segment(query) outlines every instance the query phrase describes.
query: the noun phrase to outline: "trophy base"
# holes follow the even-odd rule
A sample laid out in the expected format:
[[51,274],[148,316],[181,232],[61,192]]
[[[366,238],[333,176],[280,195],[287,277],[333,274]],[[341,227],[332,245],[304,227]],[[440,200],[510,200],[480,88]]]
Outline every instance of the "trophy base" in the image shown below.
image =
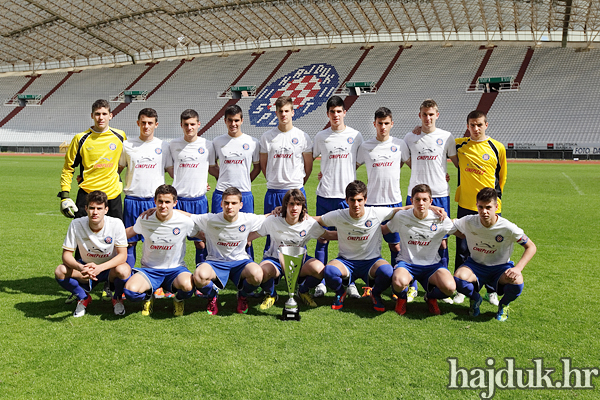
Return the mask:
[[300,321],[301,318],[298,309],[285,309],[285,307],[282,313],[281,320],[284,321],[291,320]]

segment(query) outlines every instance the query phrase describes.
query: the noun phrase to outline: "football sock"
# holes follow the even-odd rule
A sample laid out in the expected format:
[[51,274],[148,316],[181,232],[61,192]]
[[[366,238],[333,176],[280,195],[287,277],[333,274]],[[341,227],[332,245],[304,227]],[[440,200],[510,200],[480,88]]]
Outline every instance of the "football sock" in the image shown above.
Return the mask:
[[410,285],[412,287],[416,290],[418,291],[418,287],[417,280],[413,280]]
[[131,273],[130,276],[125,279],[115,278],[114,283],[113,297],[118,300],[120,300],[124,291],[124,287],[126,283],[132,275]]
[[382,292],[390,286],[393,272],[393,267],[389,264],[384,264],[379,266],[375,273],[375,283],[372,289],[372,294],[376,297],[380,297]]
[[196,266],[197,265],[205,262],[206,254],[206,248],[202,249],[200,248],[196,248],[195,259]]
[[274,296],[275,290],[275,282],[274,278],[271,278],[264,282],[259,286],[264,290],[265,294],[266,294],[270,296]]
[[327,263],[328,243],[322,243],[318,241],[317,241],[315,249],[315,258],[322,262],[325,266]]
[[149,296],[145,293],[141,293],[132,291],[128,289],[124,288],[123,291],[128,301],[137,302],[146,300]]
[[127,251],[127,257],[126,261],[128,265],[132,268],[135,266],[136,260],[136,243],[131,244],[133,245],[128,246]]
[[242,288],[243,289],[239,290],[239,295],[245,297],[247,297],[249,293],[253,293],[256,289],[259,286],[253,285],[252,285],[245,279],[243,280]]
[[211,281],[209,284],[199,289],[200,292],[205,295],[210,299],[211,299],[217,295],[217,291],[215,290],[214,283]]
[[185,291],[181,289],[177,289],[177,294],[176,292],[175,299],[178,301],[188,299],[193,296],[194,290],[190,291]]
[[392,251],[391,252],[391,263],[392,265],[396,264],[396,260],[399,254],[398,252]]
[[80,300],[85,299],[88,295],[80,285],[76,279],[72,278],[62,280],[56,279],[59,285],[63,288],[76,296]]
[[304,281],[299,287],[299,293],[306,293],[311,289],[317,286],[322,280],[309,275],[308,277],[307,275]]
[[[474,284],[458,278],[454,276],[454,279],[456,283],[456,287],[458,292],[461,293],[470,298],[475,298],[479,296],[478,292],[476,292]],[[474,295],[477,294],[477,296]]]
[[407,299],[407,293],[408,287],[403,290],[404,291],[399,292],[394,289],[392,289],[392,292],[398,296],[398,298],[403,299]]
[[324,275],[325,281],[327,286],[336,292],[337,295],[344,295],[345,289],[342,284],[342,274],[340,270],[336,267],[331,265],[326,265],[324,271]]
[[502,298],[499,303],[499,305],[507,305],[518,297],[519,297],[523,290],[524,284],[506,284],[504,287],[504,294]]
[[427,297],[431,299],[443,299],[449,297],[449,296],[443,293],[438,287],[433,287],[435,288],[431,291],[427,293]]

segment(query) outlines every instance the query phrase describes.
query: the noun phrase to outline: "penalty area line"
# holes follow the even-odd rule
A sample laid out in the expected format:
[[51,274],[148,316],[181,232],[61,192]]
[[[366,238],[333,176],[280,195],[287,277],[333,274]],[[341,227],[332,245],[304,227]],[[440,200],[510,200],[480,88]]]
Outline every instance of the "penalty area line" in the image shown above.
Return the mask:
[[579,188],[570,176],[569,177],[566,173],[562,172],[563,175],[567,178],[574,188],[580,195],[584,195],[583,190],[582,192]]

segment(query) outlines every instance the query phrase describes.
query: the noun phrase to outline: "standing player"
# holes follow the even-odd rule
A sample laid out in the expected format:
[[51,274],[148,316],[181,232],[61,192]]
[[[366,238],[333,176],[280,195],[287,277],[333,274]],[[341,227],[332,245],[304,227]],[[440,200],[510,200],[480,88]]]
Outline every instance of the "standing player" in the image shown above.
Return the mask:
[[[60,286],[74,295],[79,300],[72,316],[79,317],[85,315],[87,306],[92,302],[90,292],[97,283],[107,281],[114,282],[115,286],[114,296],[112,300],[115,315],[125,315],[125,309],[121,299],[124,284],[131,275],[131,269],[126,262],[127,254],[127,242],[124,225],[120,219],[108,216],[108,200],[106,194],[100,191],[93,191],[86,195],[86,204],[84,209],[88,216],[75,219],[71,222],[63,245],[62,264],[55,269],[55,277]],[[73,254],[78,248],[82,258],[76,260]]]
[[[458,183],[455,199],[458,203],[457,219],[467,215],[476,215],[478,211],[475,201],[477,193],[484,187],[494,188],[498,199],[497,213],[501,214],[501,199],[507,176],[506,150],[503,144],[487,136],[485,131],[488,127],[487,116],[484,112],[477,110],[470,112],[467,118],[467,125],[470,137],[455,139],[459,170]],[[470,253],[466,242],[457,236],[456,244],[455,268],[459,268],[466,260]],[[490,304],[498,305],[498,295],[488,287]],[[462,303],[465,297],[459,294],[453,300],[457,303]]]
[[[464,295],[470,298],[470,316],[476,316],[480,314],[480,307],[482,300],[479,291],[484,284],[493,287],[497,293],[503,296],[499,303],[496,317],[497,321],[507,321],[509,304],[521,294],[524,286],[522,271],[536,252],[536,246],[524,233],[522,229],[497,214],[499,206],[497,189],[487,187],[481,189],[476,196],[476,206],[478,210],[478,215],[468,215],[454,221],[456,228],[465,235],[470,254],[466,261],[454,272],[457,290]],[[518,263],[514,265],[510,260],[515,242],[523,246],[525,250]]]
[[170,185],[161,185],[156,189],[154,199],[157,211],[147,218],[139,216],[134,226],[127,228],[127,236],[132,237],[137,234],[143,235],[144,239],[143,251],[140,268],[135,269],[136,273],[126,283],[124,291],[128,300],[135,302],[145,300],[141,315],[149,315],[153,312],[154,292],[161,286],[166,292],[176,292],[174,299],[174,316],[182,316],[184,312],[184,300],[192,296],[194,287],[192,275],[187,268],[184,261],[186,236],[195,236],[197,232],[191,219],[179,212],[175,213],[173,209],[177,202],[177,193],[174,187]]
[[[206,197],[208,173],[217,176],[215,168],[210,169],[208,165],[215,164],[215,156],[212,142],[197,135],[200,127],[199,116],[195,110],[188,109],[183,111],[180,117],[180,123],[184,136],[173,140],[169,144],[169,150],[170,158],[168,162],[167,172],[174,178],[173,185],[176,189],[178,194],[178,201],[175,208],[185,211],[191,214],[208,214],[208,201]],[[204,262],[206,254],[205,243],[197,238],[187,238],[194,241],[196,249],[195,258],[196,264]]]
[[[348,184],[356,179],[357,157],[358,149],[364,140],[361,133],[354,129],[345,125],[344,120],[346,113],[344,102],[339,96],[333,96],[326,102],[327,113],[331,126],[317,134],[314,139],[313,158],[321,157],[320,171],[322,176],[317,187],[316,213],[318,217],[330,211],[349,207],[345,200],[345,190]],[[328,241],[320,241],[316,243],[315,257],[324,264],[328,262]],[[315,297],[322,297],[326,291],[325,285],[320,283],[315,290]],[[355,286],[349,292],[350,297],[360,297]]]
[[[243,114],[241,108],[235,104],[226,108],[224,115],[224,120],[228,130],[227,135],[222,135],[214,139],[213,144],[215,152],[215,159],[211,166],[217,180],[216,190],[213,192],[211,209],[214,214],[222,211],[221,204],[223,190],[229,187],[234,187],[242,192],[242,212],[249,213],[254,213],[254,199],[251,190],[251,183],[261,171],[259,150],[260,146],[258,140],[242,132]],[[248,251],[252,258],[254,257],[253,250],[250,244]],[[215,164],[218,159],[219,165]]]
[[426,291],[425,300],[431,313],[437,315],[441,314],[436,299],[446,298],[452,295],[456,289],[454,280],[446,264],[442,263],[438,250],[443,239],[457,230],[449,219],[442,220],[430,210],[432,199],[431,189],[425,184],[420,184],[412,187],[411,198],[414,206],[412,210],[400,210],[383,229],[384,233],[388,228],[393,232],[399,232],[401,240],[401,249],[392,278],[392,287],[398,298],[395,311],[402,316],[406,312],[407,294],[406,290],[413,280],[419,281]]
[[[278,126],[266,131],[260,138],[260,163],[261,169],[267,181],[267,190],[264,201],[264,213],[270,213],[276,207],[282,205],[282,199],[289,189],[299,189],[305,195],[304,186],[311,174],[313,165],[312,150],[312,141],[306,133],[293,126],[294,111],[292,98],[288,96],[282,96],[277,99],[275,103]],[[264,249],[269,249],[270,243],[269,235]]]
[[[144,108],[138,114],[137,124],[140,130],[138,138],[129,139],[124,142],[123,149],[119,162],[119,172],[126,168],[124,210],[123,215],[126,228],[134,225],[139,215],[146,210],[154,207],[153,195],[156,188],[164,183],[164,173],[168,156],[168,144],[153,136],[158,124],[158,114],[153,108]],[[138,235],[128,239],[129,245],[127,252],[127,262],[131,267],[135,267],[137,242],[143,238]]]
[[197,229],[204,233],[208,248],[208,256],[205,262],[198,265],[194,273],[195,286],[208,298],[207,312],[215,316],[218,312],[217,298],[219,289],[223,289],[229,279],[235,284],[238,289],[237,313],[248,313],[248,302],[247,298],[262,282],[262,271],[259,265],[255,263],[245,251],[247,240],[250,233],[259,229],[266,218],[250,213],[239,212],[243,207],[243,195],[237,188],[231,187],[222,191],[222,212],[202,215],[190,215]]

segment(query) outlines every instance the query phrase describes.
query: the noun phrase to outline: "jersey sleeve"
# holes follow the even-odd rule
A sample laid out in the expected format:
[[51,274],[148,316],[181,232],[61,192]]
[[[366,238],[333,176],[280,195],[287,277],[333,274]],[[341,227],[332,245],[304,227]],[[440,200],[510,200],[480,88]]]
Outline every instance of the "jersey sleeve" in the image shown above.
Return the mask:
[[253,152],[252,158],[252,162],[255,164],[260,162],[260,144],[256,138],[252,138],[252,139],[255,143],[255,148]]
[[404,162],[409,161],[411,156],[410,154],[410,150],[407,144],[406,144],[405,140],[401,139],[399,139],[399,145],[401,152],[401,161]]
[[467,217],[463,217],[459,219],[456,219],[452,221],[456,229],[457,230],[463,233],[466,231]]
[[510,224],[511,235],[514,242],[519,243],[517,244],[523,245],[527,243],[528,242],[528,238],[525,234],[523,230],[513,223]]
[[363,143],[364,142],[362,134],[359,132],[358,131],[353,144],[355,154],[357,154],[359,148]]
[[209,153],[208,160],[209,166],[212,166],[216,164],[216,153],[214,145],[212,141],[207,140],[206,143],[207,150]]
[[204,231],[206,230],[208,214],[201,214],[197,215],[191,215],[190,217],[193,223],[194,223],[194,227],[197,232]]
[[128,247],[128,243],[127,239],[126,232],[123,222],[119,219],[115,217],[115,234],[114,243],[115,247]]
[[450,133],[446,141],[446,152],[445,150],[447,157],[457,156],[456,146],[454,138]]
[[457,228],[453,222],[450,218],[446,218],[442,223],[443,228],[447,235],[449,235],[454,234],[457,230]]
[[77,152],[79,144],[79,135],[76,135],[72,140],[67,151],[65,155],[65,159],[61,175],[60,181],[61,191],[71,191],[71,184],[73,176],[74,170],[73,165]]
[[327,213],[321,216],[321,220],[326,225],[324,226],[333,227],[338,223],[339,211],[341,210],[335,210]]
[[171,153],[170,146],[168,142],[163,141],[162,146],[163,154],[162,152],[163,158],[163,165],[165,169],[174,165]]
[[269,215],[264,221],[260,227],[255,231],[261,236],[265,236],[269,234],[270,228],[271,223],[275,217],[274,215]]
[[260,140],[260,153],[268,153],[269,149],[268,146],[268,142],[266,136],[267,136],[266,132],[262,134]]
[[303,132],[304,134],[305,141],[305,145],[302,151],[304,153],[312,153],[313,149],[313,143],[311,139],[307,133]]
[[258,231],[263,225],[266,219],[266,216],[262,215],[258,215],[250,214],[254,216],[252,217],[251,221],[252,226],[250,228],[250,232],[254,231]]
[[317,239],[325,234],[326,230],[315,220],[313,220],[313,223],[308,233],[308,237],[313,239]]
[[77,220],[73,220],[70,224],[62,246],[64,250],[73,251],[73,252],[76,250],[77,246],[75,231],[75,225]]
[[507,177],[507,167],[506,150],[503,144],[497,142],[498,153],[499,160],[498,160],[500,168],[499,175],[499,182],[501,191],[503,192]]
[[367,152],[367,150],[362,144],[358,149],[356,160],[356,163],[361,165],[365,164],[365,155]]
[[319,139],[319,135],[317,133],[317,137],[316,135],[313,145],[313,158],[315,158],[315,159],[321,155],[321,145],[322,141]]
[[123,146],[123,150],[121,153],[119,160],[119,166],[122,167],[127,167],[127,160],[126,147],[124,142]]
[[393,208],[385,207],[373,207],[373,210],[375,210],[378,219],[380,219],[383,223],[383,221],[388,220],[394,215],[394,210]]
[[143,229],[142,228],[142,218],[141,216],[137,218],[135,223],[133,226],[133,231],[137,234],[142,234]]
[[400,231],[400,227],[402,223],[401,218],[401,213],[399,212],[393,216],[387,224],[387,226],[390,230],[392,232],[398,232]]

